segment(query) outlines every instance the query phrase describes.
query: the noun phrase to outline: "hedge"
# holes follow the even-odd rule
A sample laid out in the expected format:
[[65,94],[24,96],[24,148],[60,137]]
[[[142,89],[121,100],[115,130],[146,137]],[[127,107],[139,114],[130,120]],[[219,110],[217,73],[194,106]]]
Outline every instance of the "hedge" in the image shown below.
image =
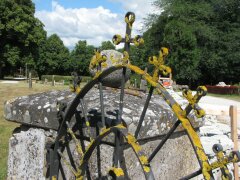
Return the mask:
[[[54,75],[54,79],[56,82],[61,82],[63,80],[66,82],[72,81],[73,77],[72,76],[68,76]],[[52,81],[52,77],[53,75],[42,75],[41,78],[43,82],[46,78],[48,81]],[[82,76],[82,82],[87,82],[93,79],[91,78],[93,77],[88,76]]]
[[136,80],[137,87],[140,87],[141,79],[141,75],[135,74],[131,74],[130,77],[130,81],[131,85],[134,85],[135,83],[135,78]]
[[209,93],[220,94],[239,94],[239,87],[235,86],[216,86],[206,85],[207,88]]

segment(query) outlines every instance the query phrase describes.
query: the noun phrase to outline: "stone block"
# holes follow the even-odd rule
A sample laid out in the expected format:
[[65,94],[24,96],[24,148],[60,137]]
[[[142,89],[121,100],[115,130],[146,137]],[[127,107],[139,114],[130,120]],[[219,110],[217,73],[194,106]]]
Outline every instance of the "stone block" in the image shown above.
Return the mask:
[[[108,68],[117,64],[122,64],[122,60],[123,54],[115,50],[105,50],[101,51],[101,54],[106,56],[107,58],[107,62],[106,60],[107,67],[102,67],[102,71],[103,70],[107,68]],[[122,70],[118,70],[110,74],[102,80],[103,85],[106,86],[110,87],[117,88],[121,86],[122,74]],[[127,68],[125,83],[129,79],[131,71],[128,69]],[[90,70],[90,72],[94,77],[95,73],[96,75],[97,69],[92,69],[94,70]]]
[[19,179],[17,180],[33,179],[44,180],[45,178],[44,174],[45,158],[45,135],[44,130],[40,129],[38,129],[30,128],[29,130],[20,132],[15,134],[10,138],[9,143],[8,169],[8,180],[12,180]]

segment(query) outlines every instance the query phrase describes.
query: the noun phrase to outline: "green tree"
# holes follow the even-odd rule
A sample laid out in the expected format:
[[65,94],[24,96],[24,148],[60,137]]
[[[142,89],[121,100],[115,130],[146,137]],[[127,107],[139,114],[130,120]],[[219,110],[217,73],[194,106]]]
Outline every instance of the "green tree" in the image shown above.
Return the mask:
[[104,41],[101,43],[100,50],[111,50],[111,49],[115,50],[115,48],[114,44],[110,41]]
[[130,51],[130,59],[131,63],[143,69],[146,67],[147,67],[148,58],[146,57],[146,53],[144,48],[142,47],[131,46]]
[[154,3],[159,9],[163,9],[163,12],[159,15],[152,15],[147,22],[150,28],[144,33],[147,51],[149,55],[155,52],[161,46],[167,46],[170,50],[170,54],[168,58],[168,64],[172,67],[174,77],[177,82],[192,85],[213,83],[213,84],[219,81],[232,82],[237,82],[240,75],[240,56],[239,52],[240,48],[240,10],[239,12],[240,2],[237,0],[232,0],[228,1],[224,0],[213,0],[209,1],[205,0],[200,1],[190,0],[158,0]]
[[71,53],[71,57],[69,62],[69,66],[68,66],[70,71],[75,71],[79,73],[81,75],[89,75],[89,69],[88,71],[89,64],[91,59],[94,54],[94,51],[95,47],[90,45],[87,45],[87,43],[84,39],[84,41],[77,41],[79,42],[76,44],[74,49]]
[[34,5],[31,0],[0,0],[0,42],[1,40],[0,47],[0,78],[3,78],[4,74],[4,70],[9,66],[23,66],[27,63],[32,63],[37,60],[38,54],[38,47],[41,42],[45,39],[46,33],[43,29],[43,25],[38,19],[34,17],[35,9]]
[[56,74],[63,75],[68,74],[68,63],[70,56],[68,48],[65,47],[62,40],[55,34],[54,34],[49,37],[48,37],[46,41],[41,44],[40,49],[40,55],[35,67],[38,73],[39,77],[44,74]]

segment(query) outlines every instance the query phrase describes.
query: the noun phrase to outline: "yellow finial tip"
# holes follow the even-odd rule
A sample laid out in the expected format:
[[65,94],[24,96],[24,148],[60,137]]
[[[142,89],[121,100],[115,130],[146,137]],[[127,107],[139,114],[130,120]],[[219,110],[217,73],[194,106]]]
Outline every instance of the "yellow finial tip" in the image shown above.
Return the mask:
[[163,56],[167,56],[169,53],[169,52],[168,48],[164,47],[162,47],[161,50],[163,54]]

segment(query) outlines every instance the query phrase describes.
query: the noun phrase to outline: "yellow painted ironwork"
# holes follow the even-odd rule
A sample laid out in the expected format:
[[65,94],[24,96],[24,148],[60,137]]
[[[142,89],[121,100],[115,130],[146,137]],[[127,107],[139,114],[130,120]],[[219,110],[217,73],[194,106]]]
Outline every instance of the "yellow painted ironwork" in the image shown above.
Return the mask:
[[195,114],[198,118],[202,118],[205,114],[205,111],[202,109],[198,107],[197,109],[196,106],[199,100],[202,96],[206,95],[206,87],[204,86],[200,86],[197,88],[197,92],[193,97],[191,90],[184,90],[182,94],[183,94],[183,95],[188,101],[195,113]]
[[67,132],[70,134],[74,141],[76,145],[77,152],[81,155],[83,155],[83,152],[80,144],[76,137],[71,128],[67,128]]
[[137,155],[138,155],[140,163],[141,163],[144,171],[148,173],[149,171],[150,173],[150,168],[148,160],[146,156],[145,155],[141,155],[141,153],[140,153],[142,148],[141,147],[137,142],[136,138],[132,135],[129,132],[128,135],[125,137],[129,145],[130,144],[131,146],[134,150]]
[[118,63],[118,60],[116,59],[114,59],[114,55],[112,54],[111,53],[110,58],[112,65],[114,65]]
[[[150,173],[150,165],[149,165],[147,157],[142,154],[144,153],[140,150],[142,149],[141,147],[136,140],[136,138],[132,135],[130,133],[126,133],[128,134],[124,135],[124,138],[127,142],[132,148],[136,154],[142,166],[144,171],[148,173],[149,171]],[[115,126],[110,128],[106,128],[102,129],[102,130],[99,136],[103,136],[111,130],[111,128],[116,128],[120,129],[127,130],[125,126],[123,124],[119,124]],[[109,169],[113,171],[115,175],[119,176],[123,176],[124,174],[121,168],[117,168],[113,167],[114,168]],[[85,153],[84,154],[81,158],[80,163],[80,167],[84,162],[84,157],[88,151],[91,146],[95,143],[95,140],[91,141],[87,148]],[[81,172],[80,170],[79,172]],[[80,175],[82,175],[81,173]]]
[[63,162],[69,170],[73,173],[75,177],[80,177],[81,176],[81,172],[78,168],[77,171],[74,169],[65,157],[59,150],[58,153],[60,155]]
[[124,51],[123,54],[122,62],[124,66],[125,65],[129,62],[129,55],[127,51]]
[[136,143],[136,139],[133,135],[129,134],[126,136],[126,139],[128,143],[128,144],[132,145],[132,146],[136,153],[137,153],[141,150],[141,146],[138,145],[138,143]]
[[133,42],[135,46],[140,46],[144,44],[144,39],[141,37],[137,35],[137,36],[134,37]]
[[97,70],[93,79],[99,78],[97,77],[101,74],[102,70],[102,67],[107,67],[107,62],[106,64],[107,58],[106,56],[101,54],[98,50],[95,50],[95,54],[92,58],[90,62],[89,69],[92,70],[96,68],[97,68]]
[[99,66],[100,65],[105,63],[107,59],[106,56],[102,55],[98,50],[95,50],[95,54],[92,58],[90,62],[89,69],[93,69]]
[[117,177],[124,176],[124,172],[123,172],[122,168],[119,168],[113,167],[111,168],[110,168],[109,172],[112,171],[115,175]]
[[70,91],[78,94],[81,90],[80,83],[78,86],[77,84],[75,88],[73,84],[72,84],[70,85],[69,86]]
[[205,116],[206,113],[205,112],[203,109],[196,109],[198,110],[194,110],[195,114],[197,118],[203,118],[201,117]]
[[130,14],[126,14],[125,19],[125,21],[128,25],[131,30],[132,28],[132,26],[135,20],[135,15],[132,13],[128,13]]
[[164,75],[167,75],[171,73],[171,68],[167,66],[164,65],[165,62],[164,59],[168,54],[168,49],[164,47],[162,48],[161,49],[159,53],[159,57],[154,56],[150,57],[149,56],[148,62],[153,65],[155,66],[153,74],[153,79],[156,83],[157,82],[159,77],[158,78],[159,74],[160,73]]
[[127,33],[125,36],[125,42],[128,43],[130,42],[130,38],[131,38]]
[[205,96],[207,92],[207,88],[204,86],[198,86],[197,91],[198,96]]
[[80,177],[76,177],[76,180],[83,180],[83,176],[78,176]]
[[115,45],[117,45],[121,43],[122,39],[121,35],[117,34],[113,37],[113,39],[112,40]]

